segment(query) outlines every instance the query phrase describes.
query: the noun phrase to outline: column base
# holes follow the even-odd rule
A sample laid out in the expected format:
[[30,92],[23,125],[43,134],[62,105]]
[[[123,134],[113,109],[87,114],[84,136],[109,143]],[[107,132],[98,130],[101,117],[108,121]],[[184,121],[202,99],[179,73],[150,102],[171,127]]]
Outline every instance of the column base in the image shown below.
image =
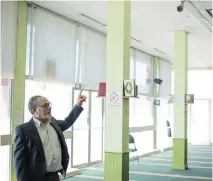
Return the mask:
[[[17,179],[16,178],[14,166],[13,154],[10,155],[12,155],[10,159],[11,161],[11,181],[16,181]],[[12,154],[14,151],[14,144],[13,146],[12,144],[10,149],[12,150],[10,150]]]
[[129,153],[121,153],[105,152],[104,172],[104,181],[129,181]]
[[157,134],[155,129],[153,132],[153,149],[156,149],[157,147]]
[[182,139],[174,138],[173,141],[173,157],[172,168],[178,170],[184,170],[188,169],[187,158],[187,148],[188,144],[187,143],[187,139]]

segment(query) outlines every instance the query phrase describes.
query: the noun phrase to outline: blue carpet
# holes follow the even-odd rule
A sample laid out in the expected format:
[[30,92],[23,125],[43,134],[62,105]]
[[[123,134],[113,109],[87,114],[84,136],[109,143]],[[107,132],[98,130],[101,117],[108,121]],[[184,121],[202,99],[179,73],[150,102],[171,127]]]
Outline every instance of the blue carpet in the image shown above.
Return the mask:
[[[204,181],[204,179],[185,178],[179,178],[163,176],[148,175],[132,174],[130,172],[129,177],[129,179],[133,180],[142,181]],[[103,178],[104,173],[103,171],[91,170],[83,170],[82,169],[81,174],[85,175],[96,176],[102,176]],[[73,181],[71,180],[66,180],[69,181]]]
[[[147,158],[140,159],[140,163],[150,163],[165,164],[170,164],[171,166],[172,162],[172,158],[167,158],[163,157],[165,158],[159,157],[151,157],[149,158],[164,159],[164,158],[169,160],[150,160]],[[200,162],[195,163],[191,163],[189,162],[188,164],[190,169],[190,166],[194,166],[207,167],[212,167],[212,163],[198,163]],[[202,160],[200,161],[211,162],[208,160]],[[188,161],[190,160],[189,158]],[[194,161],[196,161],[195,159]]]
[[[133,163],[135,164],[130,163],[130,171],[142,172],[155,173],[173,175],[186,176],[203,177],[207,177],[211,178],[212,176],[212,152],[211,147],[205,146],[207,147],[201,146],[202,147],[194,146],[189,146],[188,153],[188,162],[189,168],[190,169],[181,171],[179,170],[173,170],[171,166],[172,164],[172,154],[173,154],[172,150],[171,150],[161,153],[147,157],[142,158],[140,159],[140,163],[145,163],[143,164],[137,164],[137,162]],[[129,175],[129,179],[139,181],[203,181],[206,179],[184,178],[179,178],[168,176],[161,176],[140,174],[136,174],[130,173]],[[103,169],[101,170],[96,170],[84,169],[80,171],[81,175],[92,176],[104,177],[104,174],[103,165],[96,165],[98,166],[94,166],[94,168]],[[102,180],[104,179],[96,178],[89,178],[71,177],[73,178],[68,178],[64,180],[67,181],[89,181]],[[150,163],[153,164],[169,164],[169,166],[167,165],[160,166],[156,165],[149,165]],[[203,167],[211,167],[209,168],[192,168],[192,166]],[[191,158],[194,157],[206,157],[209,159],[201,158]],[[165,160],[148,160],[150,159],[167,159]],[[196,161],[196,163],[192,162],[189,161]],[[206,163],[199,163],[201,162],[208,162]]]

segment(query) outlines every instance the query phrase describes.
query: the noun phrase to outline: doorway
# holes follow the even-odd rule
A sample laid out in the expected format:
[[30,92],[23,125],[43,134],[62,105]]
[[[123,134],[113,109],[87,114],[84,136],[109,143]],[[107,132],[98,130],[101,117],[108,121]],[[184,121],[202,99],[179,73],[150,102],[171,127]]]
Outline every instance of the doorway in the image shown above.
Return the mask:
[[[81,168],[101,163],[103,160],[102,149],[103,151],[103,144],[102,140],[103,136],[102,131],[103,133],[103,100],[97,97],[98,92],[96,91],[89,90],[85,90],[84,89],[83,94],[87,96],[87,100],[84,104],[84,111],[83,111],[74,125],[72,129],[73,134],[72,138],[72,153],[71,166],[74,168]],[[73,94],[74,100],[77,100],[77,96],[79,95],[80,90],[76,89],[74,89]]]

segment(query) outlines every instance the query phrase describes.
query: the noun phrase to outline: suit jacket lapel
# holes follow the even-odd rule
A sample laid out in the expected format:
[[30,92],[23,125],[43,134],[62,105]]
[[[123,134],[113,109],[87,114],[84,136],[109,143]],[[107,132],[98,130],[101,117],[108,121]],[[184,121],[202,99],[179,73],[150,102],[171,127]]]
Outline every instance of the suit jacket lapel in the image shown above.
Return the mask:
[[33,118],[31,118],[30,123],[31,127],[30,125],[30,131],[33,137],[37,148],[39,153],[41,154],[41,157],[42,155],[44,159],[45,159],[43,147],[42,142],[40,138],[40,136],[34,122]]
[[62,132],[59,126],[56,122],[55,120],[52,120],[50,124],[51,124],[56,131],[58,135],[60,140],[63,140],[63,136],[64,137]]

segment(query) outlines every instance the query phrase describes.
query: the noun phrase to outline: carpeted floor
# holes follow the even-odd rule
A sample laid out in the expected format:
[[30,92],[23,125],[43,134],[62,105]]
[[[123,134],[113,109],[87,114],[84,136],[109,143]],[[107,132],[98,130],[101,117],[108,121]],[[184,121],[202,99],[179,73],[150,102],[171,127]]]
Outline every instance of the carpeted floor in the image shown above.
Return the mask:
[[[134,164],[130,162],[130,170],[129,179],[133,181],[197,181],[212,180],[212,147],[204,146],[189,146],[188,151],[188,161],[189,169],[184,171],[173,170],[171,167],[172,163],[172,150],[153,155],[146,157],[140,159],[140,163],[135,162]],[[75,177],[65,179],[65,181],[91,181],[104,180],[104,169],[103,165],[99,165],[81,170],[81,174]]]

